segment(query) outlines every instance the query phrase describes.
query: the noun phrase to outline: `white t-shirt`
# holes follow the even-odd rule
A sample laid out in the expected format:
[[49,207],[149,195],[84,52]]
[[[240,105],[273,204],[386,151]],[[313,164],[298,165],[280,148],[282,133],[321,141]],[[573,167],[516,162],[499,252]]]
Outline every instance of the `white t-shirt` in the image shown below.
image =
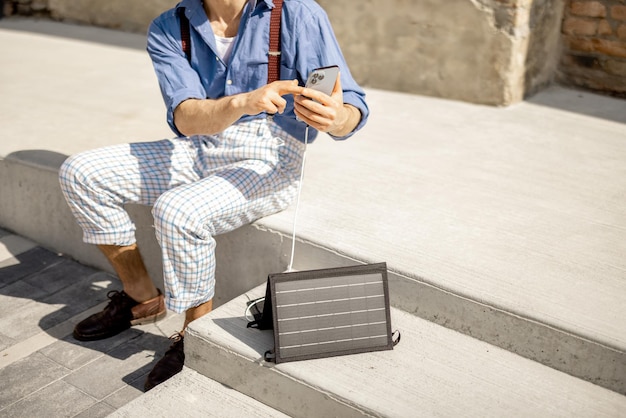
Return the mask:
[[220,58],[224,63],[228,64],[236,38],[237,37],[228,38],[222,37],[215,35],[216,43],[217,53]]

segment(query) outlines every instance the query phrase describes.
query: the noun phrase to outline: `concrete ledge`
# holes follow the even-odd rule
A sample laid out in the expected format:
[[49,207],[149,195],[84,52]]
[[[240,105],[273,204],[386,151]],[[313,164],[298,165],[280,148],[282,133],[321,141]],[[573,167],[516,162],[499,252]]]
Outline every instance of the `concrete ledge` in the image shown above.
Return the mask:
[[[615,348],[536,320],[531,317],[518,315],[506,308],[499,308],[434,284],[429,280],[396,271],[391,267],[389,274],[390,297],[392,306],[437,324],[473,337],[558,370],[626,395],[626,383],[623,378],[626,374],[626,351]],[[297,240],[296,251],[303,256],[294,264],[296,270],[307,270],[330,266],[339,267],[378,261],[372,258],[365,260],[344,255],[314,243]],[[255,225],[262,228],[264,220]],[[290,240],[290,236],[285,235],[284,240]]]
[[[61,154],[38,151],[24,151],[0,160],[0,215],[0,226],[30,238],[45,247],[70,256],[83,264],[114,273],[110,265],[96,247],[82,243],[82,232],[72,216],[62,195],[58,182],[58,168],[67,156]],[[283,242],[283,235],[261,230],[253,226],[247,226],[231,233],[217,237],[218,245],[217,256],[219,260],[216,273],[217,279],[214,306],[218,306],[265,281],[269,272],[285,270],[288,264],[287,251],[288,243]],[[137,241],[150,274],[158,287],[163,288],[161,252],[155,237],[150,207],[130,204],[127,209],[136,226]]]
[[322,359],[278,364],[264,362],[263,353],[273,347],[273,332],[246,328],[247,322],[243,316],[247,300],[265,294],[263,285],[190,324],[185,337],[186,365],[204,375],[294,417],[325,416],[355,417],[360,416],[400,417],[437,415],[478,417],[523,416],[576,416],[581,417],[618,416],[626,406],[626,397],[583,381],[396,309],[392,309],[392,329],[401,330],[402,340],[393,350]]
[[[626,355],[624,351],[509,311],[505,308],[498,308],[437,285],[425,279],[394,270],[393,264],[389,275],[392,306],[433,322],[461,332],[554,368],[625,394]],[[58,186],[58,166],[66,157],[60,154],[34,151],[18,153],[0,161],[0,194],[10,198],[0,200],[0,221],[9,227],[47,247],[71,256],[81,263],[114,273],[98,249],[81,242],[82,233],[71,216]],[[288,264],[291,242],[291,231],[271,229],[277,225],[266,220],[261,220],[254,224],[218,237],[217,255],[218,259],[215,308],[265,281],[268,273],[284,271]],[[297,239],[295,268],[299,270],[315,269],[324,266],[344,266],[377,261],[376,259],[343,254],[331,248],[329,243],[314,242]],[[136,224],[138,242],[151,275],[159,287],[163,287],[161,255],[154,235],[149,207],[131,205],[128,210]],[[286,221],[291,219],[291,213],[279,215]]]
[[[626,316],[624,297],[626,293],[623,230],[626,220],[622,215],[625,204],[619,166],[626,160],[626,102],[619,100],[555,87],[518,106],[502,110],[386,92],[368,91],[373,117],[361,135],[345,145],[321,141],[310,147],[299,226],[299,238],[310,245],[295,262],[299,270],[361,262],[387,261],[391,273],[392,302],[396,307],[622,393],[626,393],[626,342],[621,319]],[[265,228],[284,232],[292,229],[289,212],[261,220]]]

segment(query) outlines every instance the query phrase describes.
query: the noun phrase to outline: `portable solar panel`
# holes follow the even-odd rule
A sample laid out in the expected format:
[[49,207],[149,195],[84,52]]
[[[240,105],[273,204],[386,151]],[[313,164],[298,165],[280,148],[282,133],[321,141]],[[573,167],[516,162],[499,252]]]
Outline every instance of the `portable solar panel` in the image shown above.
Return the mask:
[[273,274],[269,275],[262,320],[265,325],[258,328],[268,328],[270,319],[268,312],[271,308],[271,326],[274,330],[274,349],[266,353],[266,359],[272,359],[277,363],[283,362],[391,349],[399,340],[399,334],[392,334],[391,327],[386,262],[348,267]]

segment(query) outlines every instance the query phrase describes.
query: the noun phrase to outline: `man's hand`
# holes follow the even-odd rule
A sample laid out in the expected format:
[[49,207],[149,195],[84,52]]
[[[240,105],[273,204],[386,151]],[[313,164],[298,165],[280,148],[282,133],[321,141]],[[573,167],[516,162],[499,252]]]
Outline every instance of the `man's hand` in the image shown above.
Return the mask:
[[343,103],[343,93],[340,79],[340,75],[338,75],[333,91],[330,96],[316,90],[308,88],[303,88],[300,95],[295,95],[294,100],[295,112],[298,117],[310,126],[320,131],[329,133],[336,136],[344,136],[351,132],[360,121],[360,111],[352,106]]
[[239,102],[234,106],[241,106],[242,114],[255,115],[264,112],[270,114],[283,113],[287,103],[283,96],[289,94],[298,95],[305,89],[299,86],[297,80],[283,80],[273,82],[251,92],[239,95],[237,99]]
[[297,80],[283,80],[271,83],[253,91],[225,97],[216,100],[208,99],[189,99],[182,102],[176,109],[174,113],[175,124],[180,132],[188,136],[198,134],[210,135],[224,130],[244,115],[255,115],[265,111],[269,114],[282,113],[287,103],[281,96],[289,94],[301,94],[304,88],[299,86]]

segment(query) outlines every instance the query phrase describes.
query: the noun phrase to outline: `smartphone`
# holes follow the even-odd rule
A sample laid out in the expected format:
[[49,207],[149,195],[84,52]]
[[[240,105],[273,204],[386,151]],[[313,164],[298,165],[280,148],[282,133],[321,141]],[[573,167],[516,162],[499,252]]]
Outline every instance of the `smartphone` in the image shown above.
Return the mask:
[[322,67],[314,70],[310,73],[307,81],[305,87],[317,90],[330,96],[334,88],[339,72],[339,68],[336,64],[332,66]]

